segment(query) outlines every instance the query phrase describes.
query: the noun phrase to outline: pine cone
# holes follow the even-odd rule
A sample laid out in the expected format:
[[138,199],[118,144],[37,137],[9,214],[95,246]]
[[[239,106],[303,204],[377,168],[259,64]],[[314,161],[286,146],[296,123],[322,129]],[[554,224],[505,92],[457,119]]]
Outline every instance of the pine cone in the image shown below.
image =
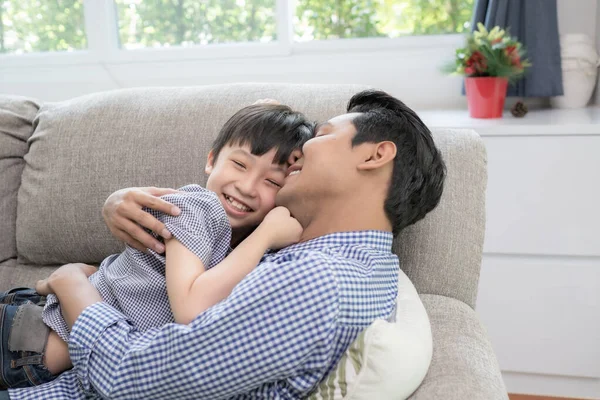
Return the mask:
[[511,112],[514,117],[523,117],[527,114],[528,110],[528,107],[521,101],[516,102],[511,108]]

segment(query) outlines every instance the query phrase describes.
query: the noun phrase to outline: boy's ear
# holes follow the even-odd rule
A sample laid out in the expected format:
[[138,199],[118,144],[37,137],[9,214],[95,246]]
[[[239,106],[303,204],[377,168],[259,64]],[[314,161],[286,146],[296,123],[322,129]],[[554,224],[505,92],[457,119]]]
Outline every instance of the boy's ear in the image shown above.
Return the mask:
[[207,163],[206,161],[205,169],[205,173],[210,175],[212,172],[214,165],[214,155],[213,150],[210,150],[208,154]]
[[381,167],[389,162],[393,161],[396,155],[397,151],[396,145],[390,141],[383,141],[372,145],[363,162],[358,165],[357,168],[362,171],[373,170]]

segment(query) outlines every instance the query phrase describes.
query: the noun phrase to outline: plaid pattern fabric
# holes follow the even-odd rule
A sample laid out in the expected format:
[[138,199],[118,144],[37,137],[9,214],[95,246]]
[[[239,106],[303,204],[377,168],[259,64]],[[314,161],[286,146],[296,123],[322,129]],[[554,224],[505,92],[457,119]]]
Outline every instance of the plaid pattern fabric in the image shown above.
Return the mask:
[[334,367],[346,349],[375,318],[387,318],[394,309],[399,268],[398,258],[391,252],[392,233],[375,231],[360,231],[329,234],[264,256],[259,265],[238,285],[227,299],[202,313],[189,325],[168,324],[142,332],[131,325],[123,314],[104,302],[94,304],[83,311],[72,329],[69,346],[74,368],[53,382],[33,388],[11,391],[11,399],[82,399],[86,398],[135,399],[296,399],[306,396]]
[[[167,295],[165,272],[165,256],[154,252],[144,253],[128,246],[123,253],[107,257],[100,266],[99,271],[90,277],[90,281],[98,290],[104,302],[123,313],[138,330],[143,331],[174,322]],[[181,214],[175,217],[157,211],[145,209],[166,225],[167,229],[187,248],[200,258],[208,270],[220,262],[227,254],[231,238],[231,230],[228,218],[216,194],[196,185],[188,185],[179,189],[182,193],[165,195],[161,197],[182,209]],[[58,299],[53,295],[49,295],[43,314],[43,321],[67,343],[69,334],[68,328],[62,316]]]

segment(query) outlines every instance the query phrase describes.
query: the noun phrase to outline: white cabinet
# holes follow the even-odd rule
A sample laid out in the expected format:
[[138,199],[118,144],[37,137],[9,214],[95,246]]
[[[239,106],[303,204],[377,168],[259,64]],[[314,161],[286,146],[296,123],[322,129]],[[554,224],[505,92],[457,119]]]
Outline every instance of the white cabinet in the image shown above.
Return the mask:
[[600,108],[581,110],[559,110],[530,112],[523,120],[508,116],[501,120],[470,120],[464,111],[448,111],[440,113],[423,113],[423,119],[432,127],[473,128],[483,137],[488,155],[488,174],[486,235],[477,305],[477,311],[487,329],[498,358],[508,390],[517,393],[530,393],[572,397],[600,398]]

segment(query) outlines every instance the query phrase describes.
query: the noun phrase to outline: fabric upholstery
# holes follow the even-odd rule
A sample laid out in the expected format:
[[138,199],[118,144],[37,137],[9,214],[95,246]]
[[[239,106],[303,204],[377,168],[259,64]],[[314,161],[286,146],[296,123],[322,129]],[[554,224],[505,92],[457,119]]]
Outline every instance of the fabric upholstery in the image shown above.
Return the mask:
[[395,242],[395,250],[401,261],[401,267],[411,279],[420,293],[445,295],[462,301],[474,308],[476,298],[485,229],[485,191],[487,183],[486,154],[483,142],[474,131],[443,129],[434,131],[434,138],[443,155],[447,168],[447,177],[442,198],[438,207],[421,221],[414,225],[403,230]]
[[0,293],[16,287],[34,287],[38,280],[48,277],[59,266],[43,266],[28,264],[22,264],[18,263],[16,258],[12,258],[0,263]]
[[0,218],[2,229],[0,233],[0,262],[17,255],[15,236],[17,209],[17,196],[21,180],[21,176],[25,163],[23,159],[28,147],[27,142],[33,131],[33,120],[38,110],[38,104],[33,100],[22,97],[0,95]]
[[361,333],[344,354],[337,366],[310,396],[309,400],[370,400],[378,398],[385,399],[406,399],[417,389],[426,375],[432,356],[432,337],[430,324],[426,310],[413,284],[401,270],[398,281],[398,292],[395,322],[377,320]]
[[473,309],[460,301],[442,296],[434,295],[420,295],[430,318],[433,338],[433,358],[428,372],[422,384],[410,398],[412,400],[429,400],[433,399],[456,400],[508,400],[507,392],[500,373],[490,374],[490,371],[499,371],[499,366],[486,333]]
[[209,149],[220,128],[233,113],[260,98],[275,98],[307,114],[311,119],[322,120],[343,113],[349,97],[364,87],[345,85],[232,84],[203,87],[131,89],[94,94],[63,102],[43,105],[37,117],[37,128],[31,140],[19,198],[17,241],[21,261],[39,264],[77,262],[99,262],[108,255],[121,250],[121,246],[112,238],[101,217],[101,208],[104,201],[112,192],[123,187],[138,186],[180,187],[192,183],[205,184],[204,166]]

